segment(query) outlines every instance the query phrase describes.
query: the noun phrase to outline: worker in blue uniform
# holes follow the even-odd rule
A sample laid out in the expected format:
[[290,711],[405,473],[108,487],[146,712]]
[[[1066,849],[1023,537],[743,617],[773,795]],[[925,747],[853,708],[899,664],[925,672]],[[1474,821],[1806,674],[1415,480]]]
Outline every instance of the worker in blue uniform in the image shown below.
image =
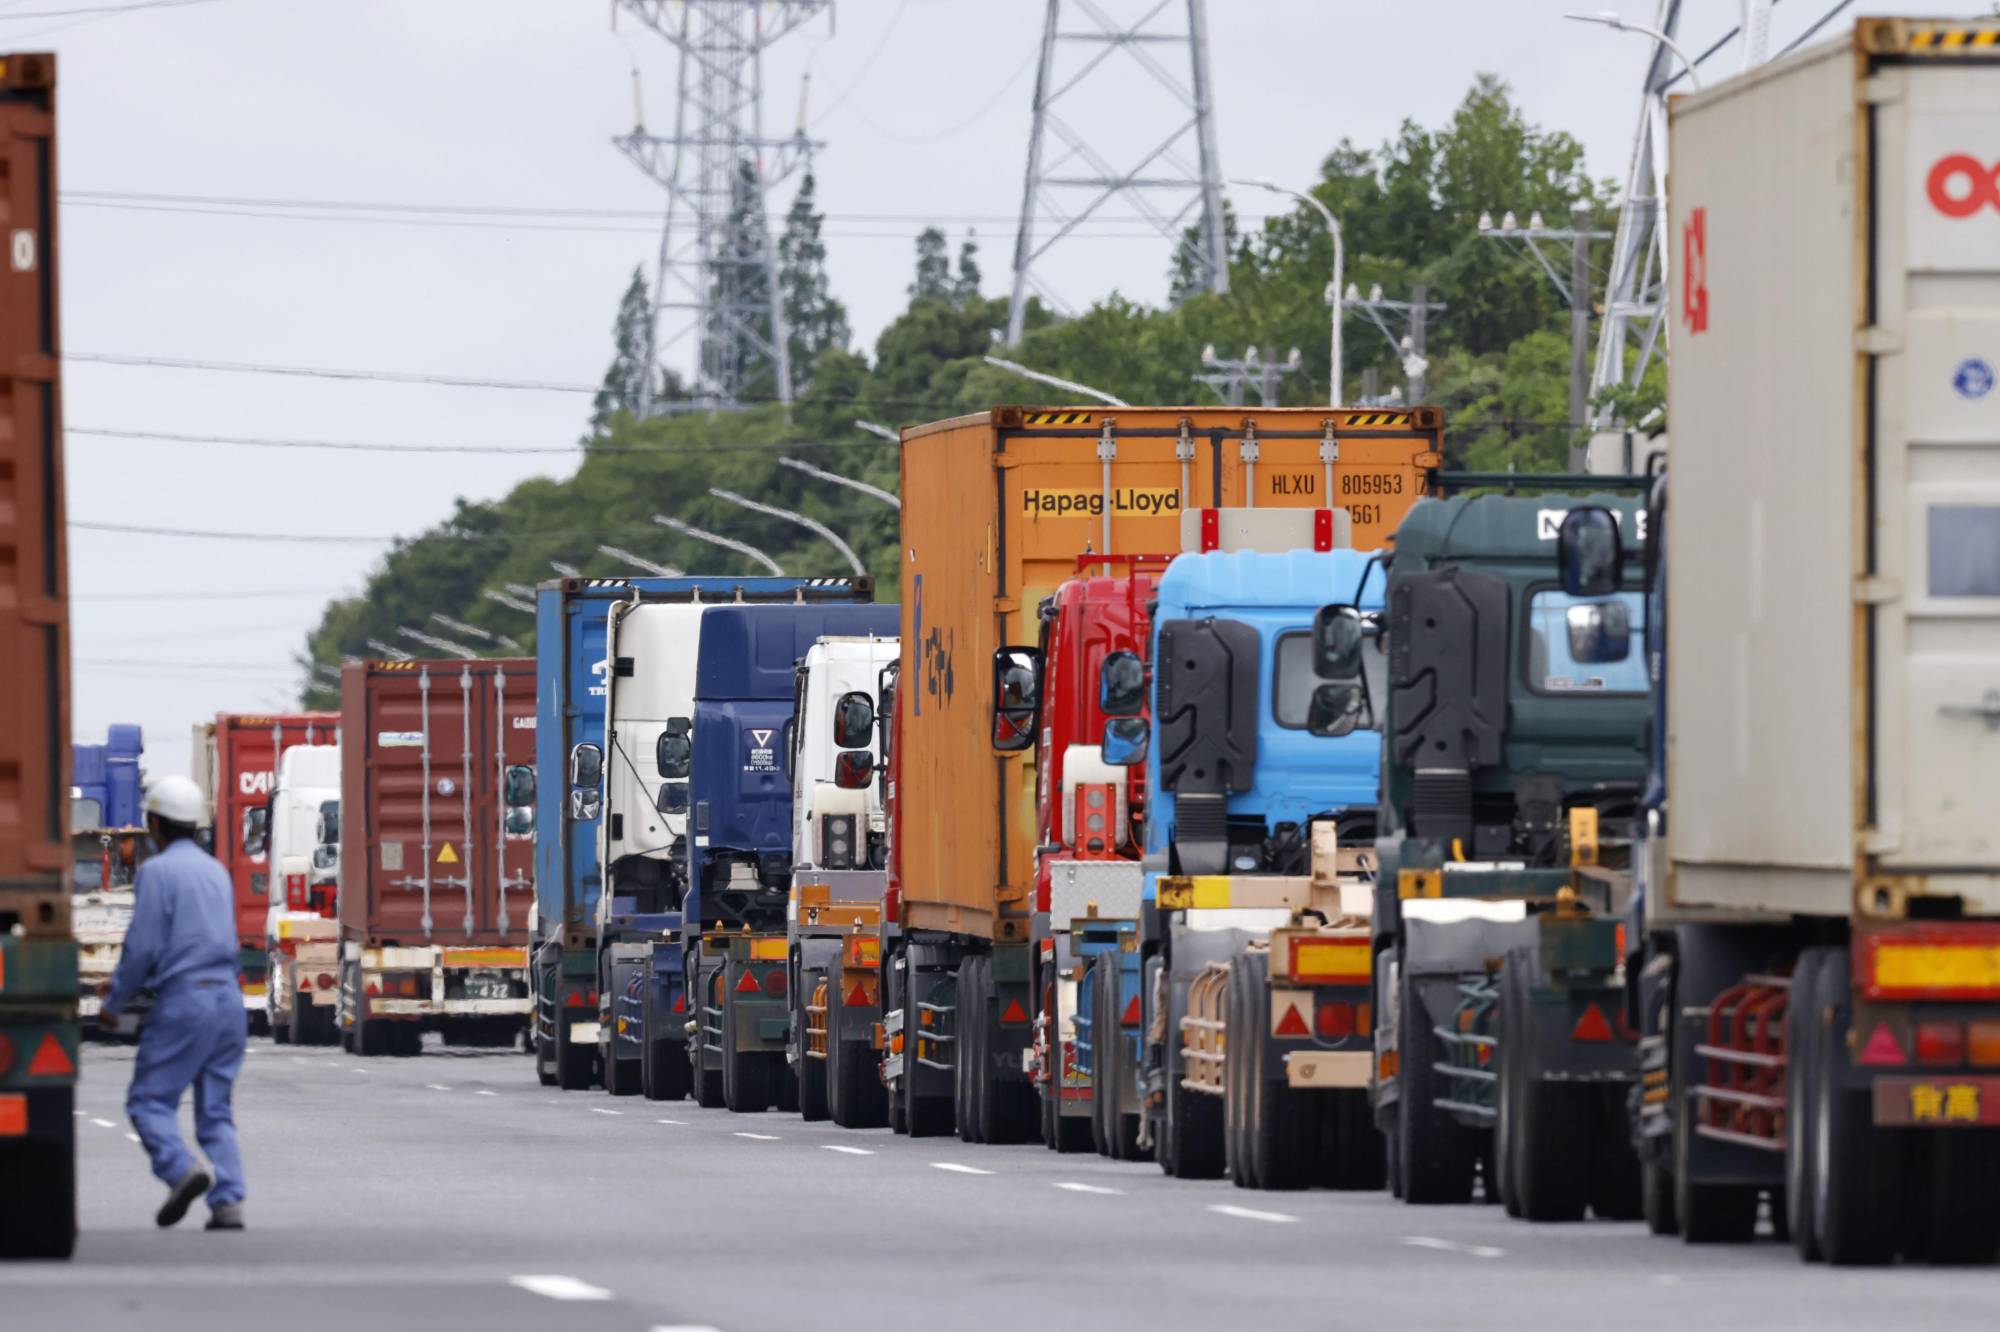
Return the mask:
[[[210,1209],[209,1230],[242,1230],[245,1183],[231,1103],[233,1086],[246,1052],[246,1023],[239,992],[234,897],[229,874],[195,840],[207,809],[198,787],[186,777],[166,777],[149,785],[143,807],[158,850],[137,872],[134,912],[102,1011],[108,1024],[143,988],[156,995],[142,1032],[126,1106],[129,1117],[169,1195],[155,1218],[161,1227],[174,1226],[205,1191]],[[177,1122],[180,1099],[193,1086],[196,1134],[211,1169],[204,1169],[183,1143]]]

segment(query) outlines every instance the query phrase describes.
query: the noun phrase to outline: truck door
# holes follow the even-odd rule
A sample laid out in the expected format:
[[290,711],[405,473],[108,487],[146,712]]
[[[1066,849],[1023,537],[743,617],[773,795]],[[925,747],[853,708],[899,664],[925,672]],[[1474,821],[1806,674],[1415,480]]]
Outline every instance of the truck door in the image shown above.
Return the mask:
[[1993,818],[1992,793],[2000,788],[2000,383],[2000,109],[1993,102],[1991,73],[1972,65],[1929,63],[1902,67],[1875,110],[1877,162],[1874,322],[1881,331],[1875,363],[1874,435],[1874,758],[1875,850],[1884,868],[1991,872],[2000,869],[2000,826]]

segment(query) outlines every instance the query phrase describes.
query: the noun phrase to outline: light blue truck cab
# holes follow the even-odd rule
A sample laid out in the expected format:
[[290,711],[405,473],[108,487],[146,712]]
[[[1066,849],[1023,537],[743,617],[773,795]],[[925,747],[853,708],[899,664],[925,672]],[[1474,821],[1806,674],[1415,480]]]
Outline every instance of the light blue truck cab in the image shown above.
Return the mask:
[[531,982],[535,993],[534,1034],[538,1071],[543,1083],[576,1090],[609,1078],[599,1054],[602,994],[598,954],[603,946],[600,840],[604,810],[605,732],[612,662],[607,659],[607,620],[613,604],[767,601],[806,598],[865,600],[872,596],[872,580],[771,577],[687,576],[559,580],[539,585],[536,597],[537,711],[536,764],[539,774],[536,828],[536,914]]
[[[1120,1150],[1154,1149],[1167,1172],[1196,1177],[1223,1169],[1225,1112],[1260,1086],[1266,1137],[1278,1126],[1281,1140],[1261,1157],[1272,1181],[1310,1173],[1279,1158],[1318,1150],[1323,1120],[1340,1110],[1333,1138],[1352,1120],[1362,1126],[1332,1147],[1338,1157],[1381,1158],[1366,1103],[1366,928],[1316,940],[1322,956],[1329,947],[1356,973],[1292,982],[1275,999],[1292,1006],[1274,1023],[1267,1015],[1301,925],[1350,926],[1330,874],[1315,888],[1315,829],[1328,855],[1336,834],[1358,878],[1373,836],[1381,742],[1368,717],[1344,705],[1350,691],[1359,705],[1359,680],[1334,681],[1317,674],[1314,617],[1330,600],[1379,607],[1383,577],[1371,551],[1213,552],[1178,556],[1159,580],[1152,632],[1152,718],[1146,763],[1145,881],[1137,952],[1119,948],[1120,984],[1088,986],[1092,1024],[1107,999],[1118,1007],[1119,1078],[1137,1087],[1135,1111],[1113,1139]],[[1223,988],[1230,987],[1227,1017],[1241,1086],[1225,1107],[1221,1027]],[[1296,1051],[1343,1056],[1312,1067],[1341,1070],[1345,1082],[1301,1082]],[[1357,1094],[1333,1099],[1318,1092],[1335,1088]],[[1190,1027],[1190,991],[1199,1001]]]

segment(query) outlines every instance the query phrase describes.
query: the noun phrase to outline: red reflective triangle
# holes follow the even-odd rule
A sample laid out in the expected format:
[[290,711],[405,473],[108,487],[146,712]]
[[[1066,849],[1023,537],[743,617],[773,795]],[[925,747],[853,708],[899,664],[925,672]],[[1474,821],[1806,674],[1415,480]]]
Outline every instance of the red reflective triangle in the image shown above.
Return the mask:
[[76,1072],[74,1063],[53,1032],[47,1032],[26,1070],[28,1076],[39,1077],[64,1076],[72,1075]]
[[754,973],[745,968],[738,983],[734,988],[736,993],[759,993],[760,989]]
[[1135,993],[1129,1001],[1121,1017],[1121,1024],[1126,1025],[1136,1025],[1140,1023],[1142,1017],[1139,996]]
[[365,985],[365,994],[372,996],[377,996],[381,994],[381,989],[378,982],[372,979]]
[[1572,1030],[1572,1039],[1581,1042],[1610,1042],[1613,1038],[1612,1029],[1602,1010],[1596,1002],[1590,1002]]
[[846,996],[844,1002],[846,1006],[865,1006],[870,1002],[865,986],[858,981]]
[[1858,1062],[1864,1065],[1902,1065],[1908,1063],[1908,1057],[1894,1034],[1885,1023],[1879,1022],[1858,1057]]
[[676,1014],[685,1013],[686,1009],[686,1001],[684,993],[676,993],[672,1006],[671,1011]]
[[1276,1029],[1275,1035],[1285,1037],[1305,1037],[1311,1034],[1296,1002],[1287,1004],[1286,1013]]
[[1028,1014],[1018,998],[1010,1000],[1000,1019],[1003,1024],[1025,1024],[1028,1020]]

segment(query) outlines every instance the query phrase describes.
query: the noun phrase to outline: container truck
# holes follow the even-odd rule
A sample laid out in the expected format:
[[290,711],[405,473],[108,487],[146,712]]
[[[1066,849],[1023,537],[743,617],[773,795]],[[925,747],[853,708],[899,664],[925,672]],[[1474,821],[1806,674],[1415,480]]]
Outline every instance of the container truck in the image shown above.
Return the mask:
[[135,904],[132,889],[138,867],[150,849],[141,813],[143,736],[137,725],[113,724],[103,744],[72,745],[71,838],[73,861],[73,922],[79,949],[79,1016],[86,1024],[86,1035],[134,1037],[150,998],[127,1005],[112,1029],[93,1024],[101,1011],[101,999],[115,971]]
[[1052,409],[1004,407],[903,432],[903,587],[895,853],[889,899],[900,933],[885,964],[884,1066],[892,1097],[892,1121],[919,1135],[958,1130],[968,1141],[1019,1140],[1035,1133],[1038,1105],[1030,1074],[1036,995],[1031,933],[1036,881],[1040,653],[1034,645],[1037,609],[1085,556],[1178,550],[1184,517],[1196,528],[1198,548],[1216,548],[1226,537],[1223,509],[1344,507],[1359,546],[1380,544],[1407,498],[1428,490],[1441,460],[1441,417],[1433,408],[1392,411],[1313,410]]
[[78,1053],[77,948],[71,929],[68,742],[70,734],[69,650],[56,237],[55,57],[48,54],[0,54],[0,217],[13,260],[0,271],[0,409],[7,423],[0,442],[0,603],[0,825],[0,1257],[68,1258],[74,1246],[76,1219],[74,1100]]
[[72,745],[72,800],[71,823],[73,830],[124,829],[144,826],[141,813],[143,738],[141,727],[131,724],[111,724],[105,743]]
[[[644,776],[658,767],[657,739],[671,720],[691,717],[694,650],[701,607],[720,602],[783,600],[869,600],[872,579],[692,577],[566,579],[537,589],[538,770],[571,778],[546,782],[538,798],[534,1048],[542,1083],[575,1089],[599,1083],[618,1091],[641,1089],[661,1099],[682,1095],[684,997],[677,992],[680,948],[668,948],[638,994],[628,994],[655,942],[639,936],[668,926],[629,919],[677,911],[686,866],[671,853],[685,816],[659,812],[656,789]],[[619,747],[606,746],[607,709],[622,711],[628,723]],[[639,1023],[617,1042],[614,1003],[629,1003]],[[679,999],[682,1014],[675,1022],[645,1022],[646,1003],[668,1012]],[[649,844],[637,834],[646,825],[675,831]],[[640,1032],[650,1030],[658,1059],[646,1062]],[[609,954],[622,946],[628,956],[614,981]],[[587,774],[570,769],[579,747],[594,766]],[[627,892],[600,893],[608,869]],[[614,627],[627,641],[623,648],[609,642]],[[614,817],[619,835],[606,841]]]
[[[1342,589],[1364,616],[1381,605],[1381,566],[1374,552],[1291,550],[1280,532],[1270,532],[1265,548],[1182,555],[1160,577],[1153,620],[1151,726],[1125,745],[1111,726],[1104,733],[1107,762],[1146,765],[1145,894],[1131,944],[1100,954],[1091,966],[1084,1012],[1095,1069],[1116,1069],[1115,1085],[1138,1088],[1136,1099],[1111,1102],[1100,1091],[1099,1135],[1117,1156],[1154,1146],[1163,1170],[1185,1178],[1227,1173],[1240,1188],[1380,1188],[1385,1156],[1368,1105],[1372,1011],[1369,921],[1381,739],[1373,729],[1360,650],[1331,663],[1315,650],[1315,622],[1328,589]],[[1139,662],[1112,656],[1103,664],[1102,700],[1115,717],[1139,710]]]
[[[1649,561],[1678,591],[1666,596],[1664,802],[1648,850],[1640,1023],[1648,1051],[1639,1126],[1661,1206],[1652,1219],[1694,1241],[1748,1238],[1761,1193],[1777,1195],[1801,1256],[1845,1265],[1913,1258],[1990,1261],[2000,1247],[2000,848],[1991,795],[2000,785],[2000,422],[1993,393],[2000,346],[2000,204],[1992,179],[2000,129],[2000,20],[1859,19],[1851,35],[1675,102],[1670,115],[1675,348],[1668,398],[1675,442],[1663,547]],[[1612,571],[1601,523],[1577,531],[1566,575]]]
[[792,888],[793,793],[789,749],[795,726],[796,665],[822,636],[894,639],[899,616],[894,605],[712,605],[701,617],[691,733],[690,818],[682,970],[691,998],[686,1026],[696,1100],[742,1112],[797,1108],[798,1082],[785,1057],[790,1020],[787,910]]
[[799,1108],[806,1120],[832,1119],[843,1127],[870,1127],[886,1122],[887,1105],[875,1046],[887,857],[881,716],[885,675],[896,663],[900,646],[890,637],[823,637],[808,649],[796,672],[789,766],[792,779],[792,895],[787,910],[790,1020],[785,1057],[799,1085]]
[[271,895],[268,853],[267,802],[273,788],[279,752],[290,745],[332,743],[337,737],[338,713],[306,712],[280,715],[223,713],[194,727],[192,757],[195,779],[209,799],[214,854],[231,876],[236,896],[240,982],[248,1021],[253,1032],[268,1031],[266,924]]
[[515,1035],[525,1029],[529,1013],[527,949],[532,912],[536,705],[532,659],[357,661],[343,665],[338,923],[340,944],[337,1019],[342,1044],[356,1055],[419,1054],[424,1029],[438,1029],[448,1040]]
[[1487,495],[1420,502],[1399,526],[1380,617],[1348,602],[1331,605],[1315,629],[1322,650],[1334,652],[1340,635],[1378,634],[1387,652],[1386,680],[1369,694],[1384,733],[1373,932],[1374,1108],[1387,1141],[1390,1184],[1409,1203],[1466,1202],[1481,1177],[1485,1197],[1535,1221],[1637,1215],[1640,1179],[1622,1114],[1635,1073],[1619,939],[1645,764],[1647,620],[1636,595],[1569,595],[1550,578],[1555,536],[1572,507],[1603,512],[1636,536],[1644,514],[1634,498]]
[[279,1044],[332,1044],[337,1036],[339,937],[337,910],[341,770],[339,745],[308,745],[286,748],[279,760],[277,782],[267,805],[268,861],[275,877],[266,926],[266,952],[269,959],[268,1011],[271,1034]]

